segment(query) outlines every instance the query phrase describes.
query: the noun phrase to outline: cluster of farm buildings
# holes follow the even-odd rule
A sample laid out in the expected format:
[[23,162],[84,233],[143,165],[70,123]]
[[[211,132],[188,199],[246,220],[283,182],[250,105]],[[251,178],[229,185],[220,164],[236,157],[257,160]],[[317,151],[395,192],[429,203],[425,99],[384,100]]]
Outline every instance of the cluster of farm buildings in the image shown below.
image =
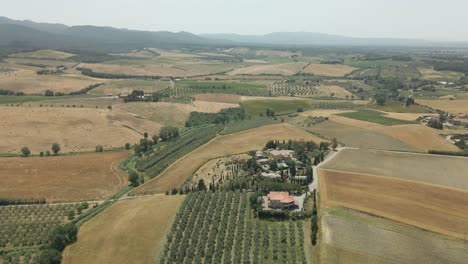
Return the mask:
[[[255,159],[262,169],[261,176],[270,178],[279,179],[286,179],[307,180],[307,176],[304,176],[305,172],[305,168],[304,164],[295,157],[295,152],[292,150],[284,150],[270,149],[265,151],[256,151],[255,155]],[[291,160],[295,163],[296,175],[291,175],[288,164]],[[276,168],[272,168],[271,163],[272,161],[276,163]]]
[[[259,150],[255,152],[255,159],[262,169],[261,176],[276,179],[286,179],[307,180],[307,176],[305,176],[305,165],[295,157],[295,151],[291,150],[286,150],[271,149],[263,151]],[[286,209],[291,210],[302,210],[303,206],[303,198],[300,196],[294,196],[287,192],[270,192],[265,196],[263,198],[263,208],[266,210],[282,210]],[[291,164],[291,162],[294,162],[296,171],[296,175],[291,174],[287,163]],[[271,165],[273,163],[277,164],[274,170]]]

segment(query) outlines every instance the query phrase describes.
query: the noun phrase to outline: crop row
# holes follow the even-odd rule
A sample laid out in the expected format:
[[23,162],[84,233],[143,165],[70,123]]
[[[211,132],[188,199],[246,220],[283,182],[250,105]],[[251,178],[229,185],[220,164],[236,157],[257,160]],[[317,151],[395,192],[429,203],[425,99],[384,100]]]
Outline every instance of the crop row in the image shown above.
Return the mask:
[[227,94],[232,94],[250,96],[258,96],[267,95],[267,92],[265,88],[238,87],[216,86],[191,86],[189,87],[177,87],[174,89],[168,89],[169,95],[174,96],[190,96],[200,94],[214,94],[218,93]]
[[268,222],[255,219],[250,208],[249,194],[238,192],[218,192],[195,192],[188,195],[178,212],[171,230],[168,235],[166,243],[161,256],[161,263],[274,263],[305,263],[304,246],[304,240],[302,228],[302,222]]
[[43,205],[17,206],[12,206],[0,207],[0,247],[13,246],[33,246],[48,243],[49,234],[55,227],[65,222],[71,217],[73,217],[81,211],[81,204],[69,204],[51,205],[45,204]]
[[187,132],[182,134],[178,140],[167,142],[162,149],[153,153],[148,157],[137,161],[136,166],[139,171],[143,171],[151,177],[155,177],[171,164],[181,157],[212,139],[222,130],[222,126],[212,125],[205,126],[201,126],[191,129]]
[[319,92],[315,87],[303,85],[290,85],[274,84],[268,89],[271,94],[271,95],[276,96],[282,96],[280,95],[289,96],[300,95],[307,96],[319,94]]

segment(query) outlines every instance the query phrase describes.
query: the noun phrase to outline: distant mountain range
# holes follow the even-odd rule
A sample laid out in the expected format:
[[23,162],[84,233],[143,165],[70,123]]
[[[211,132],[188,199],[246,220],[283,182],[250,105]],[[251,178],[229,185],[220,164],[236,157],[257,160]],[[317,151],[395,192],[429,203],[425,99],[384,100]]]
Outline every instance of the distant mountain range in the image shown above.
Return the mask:
[[186,32],[174,32],[161,31],[157,32],[120,29],[109,27],[87,26],[69,26],[61,24],[39,23],[27,20],[22,21],[10,19],[6,17],[0,17],[0,46],[27,48],[42,48],[66,50],[81,49],[112,52],[125,51],[147,47],[172,48],[204,46],[220,46],[262,45],[285,46],[309,46],[313,45],[328,46],[401,46],[415,47],[442,46],[464,46],[468,47],[468,43],[433,42],[415,39],[365,38],[359,38],[319,33],[301,32],[280,32],[261,35],[215,34],[205,34],[197,35]]
[[360,38],[350,37],[320,33],[304,32],[276,32],[264,35],[249,35],[227,34],[201,34],[202,37],[214,39],[220,39],[243,43],[258,44],[283,45],[301,45],[305,46],[310,45],[322,45],[345,46],[423,46],[434,45],[435,43],[423,40],[413,39],[374,38]]
[[176,33],[163,31],[157,32],[120,29],[109,27],[87,26],[74,26],[70,27],[62,24],[37,23],[26,20],[24,21],[14,20],[4,17],[0,17],[0,46],[32,47],[33,48],[84,49],[110,51],[118,51],[136,49],[147,47],[176,48],[181,46],[219,44],[226,44],[228,41],[216,41],[185,32],[180,32]]

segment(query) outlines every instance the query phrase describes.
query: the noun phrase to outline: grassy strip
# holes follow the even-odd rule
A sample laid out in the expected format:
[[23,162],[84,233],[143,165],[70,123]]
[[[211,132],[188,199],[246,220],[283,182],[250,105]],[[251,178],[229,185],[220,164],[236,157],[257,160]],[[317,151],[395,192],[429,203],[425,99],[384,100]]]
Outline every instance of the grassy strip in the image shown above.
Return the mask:
[[[62,156],[72,156],[84,154],[100,153],[111,152],[120,151],[125,150],[125,147],[114,147],[116,148],[111,148],[105,149],[104,148],[102,152],[97,152],[94,150],[87,150],[72,152],[66,152],[60,153],[56,155],[51,154],[50,156],[45,156],[44,154],[43,158],[53,157]],[[15,154],[17,153],[0,153],[0,158],[17,157],[22,157],[21,153]],[[31,154],[27,157],[42,157],[38,154]]]
[[84,223],[92,218],[117,201],[123,196],[131,190],[134,188],[130,186],[127,186],[127,187],[107,200],[91,210],[81,215],[75,219],[71,221],[71,222],[79,227],[80,226]]
[[408,121],[395,119],[387,117],[383,114],[383,113],[371,110],[359,110],[355,112],[337,114],[337,115],[345,117],[359,120],[364,121],[376,123],[389,126],[395,125],[412,124],[416,124],[419,122],[413,121]]
[[247,113],[253,116],[256,116],[261,114],[265,114],[267,108],[268,109],[273,110],[276,114],[296,112],[298,108],[302,108],[303,110],[307,110],[311,108],[311,105],[307,101],[303,100],[253,100],[249,101],[241,102],[241,105]]
[[417,104],[411,105],[407,107],[404,107],[402,102],[388,102],[381,106],[380,105],[372,104],[367,105],[367,108],[375,110],[383,111],[387,112],[408,113],[430,113],[434,112],[433,110],[425,106]]
[[459,152],[449,151],[431,150],[429,150],[428,153],[429,154],[439,155],[454,156],[468,157],[468,150],[463,151]]

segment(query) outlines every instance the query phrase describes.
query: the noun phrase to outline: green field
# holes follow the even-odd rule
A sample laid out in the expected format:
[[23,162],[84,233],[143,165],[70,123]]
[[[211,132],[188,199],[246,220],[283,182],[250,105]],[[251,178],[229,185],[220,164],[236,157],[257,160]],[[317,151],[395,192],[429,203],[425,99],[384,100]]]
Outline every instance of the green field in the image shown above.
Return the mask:
[[217,192],[195,192],[188,195],[180,208],[173,225],[167,237],[167,242],[162,251],[160,263],[290,263],[306,263],[304,241],[303,221],[288,221],[268,222],[254,217],[250,205],[248,193],[232,192]]
[[276,115],[281,114],[296,112],[298,108],[303,108],[304,111],[311,108],[310,102],[303,100],[253,100],[251,101],[246,101],[241,103],[241,105],[247,113],[253,116],[263,114],[265,114],[266,108],[274,111]]
[[420,105],[416,104],[405,107],[404,106],[402,102],[388,102],[381,106],[382,105],[371,104],[367,105],[367,108],[374,110],[389,112],[404,113],[428,113],[433,112],[432,110],[427,107]]
[[384,125],[394,125],[413,124],[417,124],[417,122],[413,121],[407,121],[401,120],[385,117],[384,113],[379,112],[371,110],[359,110],[355,112],[337,114],[337,115],[345,117],[364,121],[376,123]]
[[249,119],[242,120],[240,121],[236,121],[228,123],[226,127],[221,133],[222,134],[228,134],[240,132],[245,130],[252,129],[263,126],[267,125],[276,124],[280,122],[280,121],[265,117],[254,116]]

